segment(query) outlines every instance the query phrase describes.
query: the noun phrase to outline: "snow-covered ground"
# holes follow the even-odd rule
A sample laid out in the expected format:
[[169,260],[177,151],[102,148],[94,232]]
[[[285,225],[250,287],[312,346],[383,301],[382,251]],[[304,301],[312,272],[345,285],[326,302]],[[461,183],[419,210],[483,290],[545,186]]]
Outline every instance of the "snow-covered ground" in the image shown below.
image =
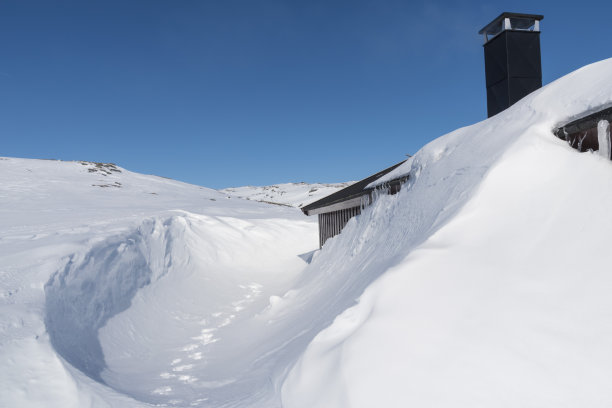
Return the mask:
[[276,203],[300,208],[348,186],[355,182],[331,183],[302,183],[287,183],[268,186],[255,186],[233,187],[220,190],[221,193],[249,200],[271,203]]
[[0,407],[144,407],[148,406],[257,407],[442,407],[541,406],[602,407],[612,406],[612,308],[609,243],[612,237],[612,162],[592,153],[580,154],[552,135],[552,128],[582,113],[612,104],[612,59],[583,68],[533,93],[501,114],[433,141],[388,177],[410,172],[410,182],[395,196],[382,196],[318,252],[315,217],[305,218],[299,209],[244,200],[208,189],[95,164],[0,158]]
[[232,198],[216,191],[153,176],[140,175],[116,167],[87,163],[1,158],[0,163],[0,406],[13,407],[38,406],[144,406],[142,402],[191,406],[201,405],[206,401],[243,399],[253,394],[253,400],[273,386],[269,377],[258,375],[266,358],[284,338],[266,339],[266,322],[257,316],[270,305],[270,297],[284,295],[307,264],[304,259],[317,247],[316,223],[296,209]]

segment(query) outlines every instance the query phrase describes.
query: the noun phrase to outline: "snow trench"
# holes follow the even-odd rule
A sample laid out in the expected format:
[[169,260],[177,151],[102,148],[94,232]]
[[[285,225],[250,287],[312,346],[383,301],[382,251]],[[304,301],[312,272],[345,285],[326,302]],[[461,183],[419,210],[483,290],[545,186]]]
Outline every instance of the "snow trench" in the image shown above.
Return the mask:
[[53,348],[71,365],[91,378],[139,401],[172,406],[278,406],[279,394],[277,380],[295,358],[296,348],[280,355],[290,358],[278,359],[273,350],[285,347],[297,336],[301,339],[300,351],[310,340],[289,329],[284,337],[259,315],[269,309],[274,300],[288,291],[291,284],[308,263],[298,256],[312,250],[316,243],[316,231],[312,222],[278,218],[250,220],[246,219],[186,213],[165,219],[149,219],[132,232],[104,240],[85,252],[72,255],[63,268],[55,273],[45,285],[46,303],[45,322]]
[[[128,309],[137,291],[164,273],[158,267],[171,262],[171,258],[164,255],[165,263],[150,259],[152,239],[160,221],[150,221],[144,223],[134,232],[126,236],[113,237],[102,243],[95,246],[83,256],[76,254],[70,257],[65,267],[54,275],[45,286],[46,300],[46,326],[54,347],[69,363],[96,381],[106,383],[100,374],[107,368],[98,333],[112,317]],[[162,245],[170,241],[167,233],[157,245]],[[166,221],[166,226],[172,221]]]

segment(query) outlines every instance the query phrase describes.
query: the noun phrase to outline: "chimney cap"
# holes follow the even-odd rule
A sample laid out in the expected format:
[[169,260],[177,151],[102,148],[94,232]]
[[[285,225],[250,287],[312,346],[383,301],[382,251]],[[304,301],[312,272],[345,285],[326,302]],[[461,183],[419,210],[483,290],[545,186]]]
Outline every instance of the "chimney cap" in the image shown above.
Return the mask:
[[[526,31],[539,31],[539,24],[535,24],[544,19],[543,15],[530,14],[520,13],[504,12],[479,31],[478,34],[490,35],[494,36],[507,29]],[[509,25],[504,24],[507,18]],[[532,26],[536,27],[532,30],[529,30]]]

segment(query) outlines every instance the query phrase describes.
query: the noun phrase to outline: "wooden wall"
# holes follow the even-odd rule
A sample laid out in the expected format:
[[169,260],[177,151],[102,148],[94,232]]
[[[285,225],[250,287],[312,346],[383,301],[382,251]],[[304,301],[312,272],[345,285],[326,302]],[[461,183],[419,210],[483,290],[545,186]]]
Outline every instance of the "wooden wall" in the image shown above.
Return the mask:
[[361,206],[320,214],[318,215],[319,229],[319,235],[320,247],[323,246],[327,239],[339,234],[350,219],[351,218],[361,213]]
[[[362,209],[370,205],[375,200],[377,195],[382,194],[394,195],[400,191],[403,184],[409,179],[409,174],[401,177],[391,180],[371,189],[364,191],[364,193],[360,198],[358,205],[354,199],[348,200],[343,202],[348,208],[333,211],[318,213],[319,231],[319,238],[321,248],[329,238],[339,234],[351,218],[361,214]],[[357,206],[349,207],[349,205],[356,205]]]

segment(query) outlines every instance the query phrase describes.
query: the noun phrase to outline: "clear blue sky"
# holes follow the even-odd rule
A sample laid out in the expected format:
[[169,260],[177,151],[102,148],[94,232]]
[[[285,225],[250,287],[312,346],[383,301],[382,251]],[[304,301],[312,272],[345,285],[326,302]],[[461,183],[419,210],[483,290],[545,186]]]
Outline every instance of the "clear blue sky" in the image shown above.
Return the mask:
[[222,0],[141,0],[57,1],[1,0],[0,9],[0,156],[113,162],[130,170],[159,175],[214,188],[243,185],[260,185],[294,181],[327,182],[360,179],[397,162],[439,135],[486,118],[483,42],[477,31],[503,11],[543,14],[541,43],[544,84],[581,66],[612,56],[612,2],[512,1],[449,1]]

